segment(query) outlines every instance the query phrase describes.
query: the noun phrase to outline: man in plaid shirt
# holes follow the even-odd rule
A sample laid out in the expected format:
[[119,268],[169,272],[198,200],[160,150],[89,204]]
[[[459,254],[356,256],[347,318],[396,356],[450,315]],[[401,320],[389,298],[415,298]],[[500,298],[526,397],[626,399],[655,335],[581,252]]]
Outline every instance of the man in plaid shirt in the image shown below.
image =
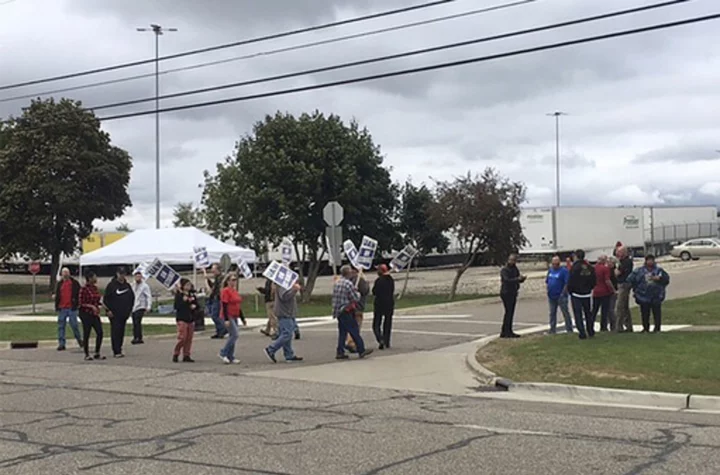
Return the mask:
[[360,334],[358,324],[354,317],[355,311],[360,298],[360,294],[351,280],[352,274],[352,268],[346,264],[340,269],[341,276],[334,285],[332,297],[333,315],[338,321],[338,344],[336,358],[340,360],[349,359],[345,352],[345,345],[348,333],[355,342],[360,359],[372,354],[373,350],[365,348],[364,342]]

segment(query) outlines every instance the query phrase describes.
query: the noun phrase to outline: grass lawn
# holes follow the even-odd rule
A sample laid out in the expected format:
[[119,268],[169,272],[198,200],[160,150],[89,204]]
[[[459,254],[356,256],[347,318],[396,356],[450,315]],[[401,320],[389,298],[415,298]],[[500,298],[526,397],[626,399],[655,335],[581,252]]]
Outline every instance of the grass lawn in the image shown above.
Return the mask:
[[484,366],[497,374],[519,382],[547,382],[639,390],[646,390],[713,395],[720,395],[720,332],[670,332],[658,334],[616,334],[598,333],[593,340],[580,341],[576,335],[535,336],[514,340],[498,340],[478,350],[477,359]]
[[[331,295],[312,296],[310,303],[299,303],[300,318],[307,317],[312,317],[327,316],[331,314]],[[396,302],[396,309],[409,308],[428,305],[447,303],[447,294],[410,294],[404,296],[401,300]],[[258,310],[255,310],[255,303],[254,296],[247,298],[243,305],[243,309],[244,313],[247,318],[265,318],[265,313],[263,298],[258,298]],[[491,295],[479,295],[468,294],[468,295],[457,295],[455,301],[460,301],[493,297]],[[56,315],[54,313],[44,312],[39,312],[35,315],[42,316]],[[372,313],[374,307],[370,302],[366,309],[366,313]],[[152,313],[147,316],[161,316],[174,317],[174,315],[159,315]],[[32,314],[27,313],[22,313],[24,317]],[[168,305],[171,302],[161,302]]]
[[[57,324],[50,322],[0,322],[0,341],[53,340],[57,339]],[[177,329],[173,326],[163,325],[143,325],[143,335],[175,334]],[[105,338],[108,339],[110,334],[110,326],[105,322],[103,322],[103,329]],[[68,325],[66,328],[66,336],[70,342],[73,338],[72,331]],[[126,336],[132,337],[132,325],[128,325],[126,332]],[[91,340],[94,341],[94,331]]]
[[[9,307],[25,305],[32,305],[32,285],[28,284],[0,284],[0,308],[5,307]],[[51,302],[50,297],[50,293],[47,287],[47,279],[42,279],[42,284],[38,278],[36,302],[41,303]]]
[[[663,305],[663,323],[672,324],[713,325],[720,325],[720,292],[717,291],[694,297],[667,301]],[[639,315],[637,310],[633,310],[633,322],[640,322]]]

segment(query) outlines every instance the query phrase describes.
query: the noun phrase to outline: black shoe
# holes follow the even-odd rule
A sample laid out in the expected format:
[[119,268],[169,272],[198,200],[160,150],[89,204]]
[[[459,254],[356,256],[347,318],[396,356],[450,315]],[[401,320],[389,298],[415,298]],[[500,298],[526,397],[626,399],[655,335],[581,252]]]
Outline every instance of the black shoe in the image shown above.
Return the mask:
[[298,331],[296,331],[295,334],[295,340],[300,340],[301,338],[300,332]]
[[271,353],[268,348],[264,348],[263,351],[266,357],[273,363],[277,363],[277,361],[274,354]]
[[587,339],[587,335],[584,334],[580,334],[579,337],[579,339],[583,340]]
[[60,345],[57,347],[57,351],[65,351],[66,349],[65,345]]
[[184,356],[182,361],[186,363],[193,363],[196,361],[193,359],[189,356]]
[[379,343],[379,350],[384,350],[385,347],[383,343]]
[[96,360],[106,360],[106,357],[99,354],[96,354],[92,357]]
[[511,338],[515,339],[517,338],[521,338],[521,335],[514,333],[513,333],[508,337]]
[[131,345],[135,345],[138,344],[138,340],[137,340],[134,339],[130,341]]
[[260,333],[268,337],[270,337],[271,336],[270,332],[264,329],[262,329],[261,328]]
[[221,339],[225,336],[220,334],[216,334],[209,337],[212,339]]
[[359,358],[363,359],[373,353],[374,350],[372,349],[366,349],[364,352],[359,354]]
[[337,354],[335,359],[338,360],[345,360],[349,359],[349,356],[345,354]]
[[290,363],[293,362],[299,362],[303,361],[303,358],[298,356],[294,356],[293,358],[287,359],[286,358],[286,362]]
[[177,363],[179,362],[179,357],[177,355],[173,355],[172,360],[172,362]]
[[654,328],[653,331],[653,333],[659,333],[662,331],[658,328]]
[[345,348],[348,352],[352,354],[356,354],[357,353],[357,349],[346,345]]

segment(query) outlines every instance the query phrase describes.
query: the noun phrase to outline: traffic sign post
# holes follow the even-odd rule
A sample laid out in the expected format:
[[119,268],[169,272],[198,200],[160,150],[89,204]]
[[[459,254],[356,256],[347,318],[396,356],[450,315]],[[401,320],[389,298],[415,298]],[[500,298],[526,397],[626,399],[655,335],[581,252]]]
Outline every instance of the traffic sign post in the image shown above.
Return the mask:
[[40,271],[41,266],[39,262],[36,261],[31,263],[28,267],[29,272],[32,274],[32,314],[34,315],[36,312],[36,276]]
[[333,274],[337,276],[337,266],[341,261],[340,247],[342,242],[342,227],[340,226],[344,217],[344,211],[342,206],[336,201],[332,201],[327,203],[323,210],[323,217],[327,225],[326,234],[330,248],[328,251],[333,262]]

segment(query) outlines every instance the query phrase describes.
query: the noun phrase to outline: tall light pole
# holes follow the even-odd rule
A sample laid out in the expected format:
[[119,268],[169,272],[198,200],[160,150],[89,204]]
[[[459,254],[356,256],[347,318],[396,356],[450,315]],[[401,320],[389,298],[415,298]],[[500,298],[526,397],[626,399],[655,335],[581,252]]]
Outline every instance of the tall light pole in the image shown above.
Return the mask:
[[560,207],[560,117],[568,114],[564,112],[559,111],[551,113],[545,115],[555,117],[556,147],[556,207]]
[[149,28],[137,28],[137,32],[152,32],[155,36],[155,114],[156,168],[156,228],[160,229],[160,130],[159,107],[159,37],[165,32],[176,32],[178,28],[165,28],[156,24],[151,24]]

